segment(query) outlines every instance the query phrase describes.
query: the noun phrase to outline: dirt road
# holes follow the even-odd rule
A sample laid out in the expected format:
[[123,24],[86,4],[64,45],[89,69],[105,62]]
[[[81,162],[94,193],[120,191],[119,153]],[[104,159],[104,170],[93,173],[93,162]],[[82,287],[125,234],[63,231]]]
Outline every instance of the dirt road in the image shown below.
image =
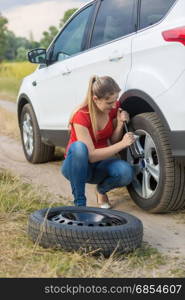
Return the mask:
[[[126,189],[117,189],[110,193],[110,199],[113,204],[114,209],[128,212],[136,216],[142,220],[144,227],[144,241],[149,243],[151,246],[156,248],[163,253],[170,255],[181,256],[185,256],[185,220],[183,219],[185,215],[177,213],[161,215],[155,215],[147,213],[143,211],[135,205],[127,193]],[[0,168],[11,170],[13,174],[19,175],[25,180],[30,183],[43,186],[48,191],[53,194],[53,199],[58,199],[58,197],[62,197],[66,203],[66,205],[71,205],[72,196],[69,182],[64,178],[60,172],[60,166],[62,162],[57,161],[44,164],[32,165],[25,160],[21,144],[10,138],[5,136],[0,136]],[[96,206],[94,190],[95,186],[87,183],[86,188],[86,194],[88,201],[88,206]],[[6,104],[6,101],[0,101],[0,106],[2,106],[8,110],[16,111],[15,105]]]

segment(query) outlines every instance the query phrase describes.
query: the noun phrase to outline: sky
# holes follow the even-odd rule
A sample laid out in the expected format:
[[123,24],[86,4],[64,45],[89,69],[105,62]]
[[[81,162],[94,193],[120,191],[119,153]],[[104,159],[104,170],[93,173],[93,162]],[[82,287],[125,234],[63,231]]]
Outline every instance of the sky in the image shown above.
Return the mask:
[[0,0],[0,13],[8,19],[8,29],[14,32],[18,36],[29,38],[32,32],[34,40],[39,41],[42,35],[42,31],[48,30],[49,26],[53,25],[58,27],[60,19],[62,18],[66,10],[73,8],[80,8],[91,0]]

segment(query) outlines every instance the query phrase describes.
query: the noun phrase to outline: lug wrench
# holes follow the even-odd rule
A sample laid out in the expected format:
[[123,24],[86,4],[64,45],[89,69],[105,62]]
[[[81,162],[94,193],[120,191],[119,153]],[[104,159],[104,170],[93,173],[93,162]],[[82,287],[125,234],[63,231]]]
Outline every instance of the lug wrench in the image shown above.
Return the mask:
[[[144,153],[143,149],[140,144],[138,140],[139,140],[139,136],[138,135],[134,135],[135,139],[136,139],[134,143],[130,146],[129,147],[130,152],[132,157],[135,159],[139,158],[143,158],[144,157]],[[129,132],[127,124],[127,122],[125,122],[124,126],[126,134],[127,133]]]

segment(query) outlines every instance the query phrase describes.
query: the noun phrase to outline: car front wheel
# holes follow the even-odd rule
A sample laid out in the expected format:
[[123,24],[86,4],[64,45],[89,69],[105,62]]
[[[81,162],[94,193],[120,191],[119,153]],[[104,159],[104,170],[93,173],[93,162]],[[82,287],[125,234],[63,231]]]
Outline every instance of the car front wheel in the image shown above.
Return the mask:
[[32,163],[43,163],[52,160],[54,156],[54,146],[49,146],[42,143],[41,138],[40,132],[36,117],[34,112],[30,104],[26,104],[23,108],[21,114],[20,128],[21,132],[22,143],[25,156],[28,161]]

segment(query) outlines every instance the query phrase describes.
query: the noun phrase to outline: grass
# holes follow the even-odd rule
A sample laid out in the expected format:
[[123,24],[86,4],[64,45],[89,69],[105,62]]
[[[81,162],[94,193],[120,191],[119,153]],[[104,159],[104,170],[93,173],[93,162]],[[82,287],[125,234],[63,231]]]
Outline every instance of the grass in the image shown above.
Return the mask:
[[15,103],[17,96],[18,92],[23,78],[28,75],[30,74],[36,69],[37,65],[32,64],[28,62],[5,62],[0,64],[0,98],[4,100],[14,101]]
[[182,210],[177,212],[174,214],[173,212],[172,215],[176,220],[178,224],[185,224],[185,210]]
[[21,83],[21,80],[19,79],[14,78],[2,77],[0,75],[0,88],[1,86],[0,93],[0,97],[1,99],[10,101],[15,102],[17,97],[18,91],[20,87]]
[[[61,250],[45,249],[29,240],[27,234],[27,220],[29,215],[32,211],[50,206],[49,201],[51,195],[47,194],[31,185],[22,182],[20,178],[12,175],[4,170],[0,170],[0,228],[1,236],[0,259],[0,278],[10,278],[14,277],[19,278],[44,277],[53,278],[57,277],[70,278],[87,278],[92,277],[96,278],[109,277],[113,278],[118,277],[122,278],[153,277],[185,277],[185,263],[178,257],[174,259],[163,255],[143,241],[142,247],[127,255],[117,255],[113,254],[110,258],[106,259],[103,256],[95,257],[89,253],[71,252],[65,252]],[[51,207],[63,204],[61,199],[61,203],[52,203]]]
[[0,122],[1,124],[0,129],[0,133],[1,135],[5,135],[13,138],[17,140],[20,140],[20,135],[18,123],[17,117],[15,113],[7,111],[7,110],[1,107],[0,108]]

